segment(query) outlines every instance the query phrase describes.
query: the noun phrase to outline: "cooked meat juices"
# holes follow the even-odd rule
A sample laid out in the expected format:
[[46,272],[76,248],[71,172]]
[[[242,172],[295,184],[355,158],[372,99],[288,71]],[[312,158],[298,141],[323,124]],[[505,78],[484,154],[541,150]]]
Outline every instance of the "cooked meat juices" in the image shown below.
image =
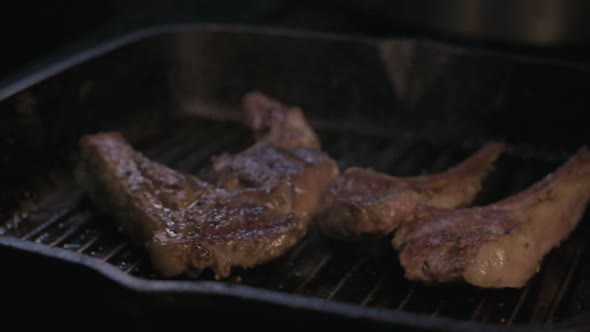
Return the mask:
[[427,209],[418,215],[417,220],[401,224],[395,235],[392,245],[399,250],[400,260],[408,279],[429,282],[465,281],[477,286],[490,288],[513,287],[522,287],[535,274],[544,255],[568,236],[577,225],[590,199],[590,151],[584,146],[555,172],[523,192],[488,206],[453,210]]
[[504,145],[500,143],[489,143],[474,155],[452,168],[438,174],[422,176],[401,178],[386,175],[369,169],[357,168],[349,168],[330,185],[326,201],[326,208],[317,222],[324,233],[338,238],[353,239],[365,236],[382,236],[393,232],[402,221],[412,219],[419,206],[428,206],[442,208],[454,208],[471,203],[480,189],[481,182],[490,171],[494,162],[504,150]]
[[218,159],[207,173],[209,182],[174,170],[150,160],[132,148],[119,133],[106,133],[84,136],[81,141],[81,158],[75,176],[98,208],[114,217],[135,242],[148,248],[154,268],[165,277],[185,273],[197,275],[204,269],[209,267],[222,277],[228,277],[233,266],[251,267],[282,255],[306,234],[309,217],[317,207],[319,198],[330,180],[338,174],[336,163],[319,150],[319,143],[312,130],[307,124],[300,110],[286,107],[258,93],[252,93],[244,98],[248,122],[256,131],[259,142],[243,153]]

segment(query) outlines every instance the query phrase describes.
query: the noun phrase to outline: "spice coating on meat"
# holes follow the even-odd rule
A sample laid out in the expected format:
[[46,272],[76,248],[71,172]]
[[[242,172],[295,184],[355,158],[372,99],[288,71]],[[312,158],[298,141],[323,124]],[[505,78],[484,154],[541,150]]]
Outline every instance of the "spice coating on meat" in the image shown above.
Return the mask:
[[319,139],[311,127],[307,122],[301,109],[297,107],[288,107],[273,99],[259,92],[254,91],[246,94],[243,98],[242,102],[245,114],[245,122],[247,126],[253,130],[257,141],[266,143],[276,147],[290,148],[297,147],[311,148],[320,149],[320,144]]
[[300,109],[295,107],[288,107],[257,92],[246,94],[243,101],[246,117],[246,123],[254,132],[258,143],[235,155],[224,154],[215,158],[211,166],[200,173],[200,178],[219,187],[227,189],[275,187],[281,184],[291,184],[294,191],[292,213],[308,221],[316,212],[329,184],[339,173],[337,163],[321,150],[319,140],[305,119]]
[[[309,215],[313,213],[327,185],[338,173],[337,164],[319,149],[319,142],[300,111],[290,114],[290,108],[270,108],[274,115],[268,118],[268,108],[259,108],[261,104],[281,105],[257,92],[244,98],[248,124],[254,129],[259,141],[253,146],[234,156],[225,155],[216,159],[212,167],[203,172],[204,180],[176,171],[150,160],[132,148],[119,133],[102,133],[83,137],[81,141],[81,157],[75,173],[77,180],[100,210],[114,217],[135,242],[148,248],[154,268],[165,277],[185,273],[197,276],[203,269],[212,268],[219,276],[228,277],[233,266],[249,267],[266,262],[282,255],[304,236],[308,228]],[[262,111],[253,112],[251,103]]]
[[552,248],[557,246],[574,230],[590,200],[590,151],[584,146],[557,171],[521,193],[487,206],[454,210],[425,209],[419,213],[416,220],[402,224],[396,232],[393,242],[394,247],[399,250],[400,261],[405,270],[407,279],[434,282],[465,281],[474,285],[487,288],[522,287],[535,274],[542,259]]
[[[81,161],[76,173],[78,181],[85,189],[94,203],[104,212],[115,217],[122,227],[138,244],[147,246],[154,266],[163,276],[172,276],[187,272],[197,276],[204,268],[211,267],[221,276],[228,276],[232,266],[250,267],[279,256],[291,247],[305,234],[306,226],[301,220],[292,214],[282,212],[289,209],[290,197],[283,188],[275,188],[276,193],[247,190],[231,192],[213,187],[195,177],[177,172],[148,159],[128,145],[121,135],[114,133],[105,133],[84,137],[81,142]],[[275,200],[267,201],[268,196],[273,196]]]
[[329,186],[326,207],[318,221],[320,228],[327,234],[338,238],[353,239],[365,236],[384,236],[394,231],[401,222],[412,219],[420,207],[426,206],[442,208],[454,208],[471,203],[480,189],[482,181],[490,171],[494,162],[504,150],[504,145],[500,143],[489,143],[463,162],[441,173],[430,175],[400,178],[386,175],[373,170],[353,167],[346,170]]

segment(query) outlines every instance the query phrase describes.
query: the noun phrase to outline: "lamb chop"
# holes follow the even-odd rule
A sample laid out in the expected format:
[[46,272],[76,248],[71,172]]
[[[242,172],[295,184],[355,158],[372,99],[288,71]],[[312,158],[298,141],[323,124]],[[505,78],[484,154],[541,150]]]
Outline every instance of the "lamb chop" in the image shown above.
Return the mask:
[[522,287],[535,274],[544,255],[569,236],[579,221],[590,199],[590,151],[584,146],[555,172],[521,193],[487,206],[452,210],[428,209],[420,213],[415,221],[402,224],[396,233],[393,244],[399,251],[400,261],[406,272],[406,279],[436,282],[465,281],[476,286],[489,288]]
[[243,101],[246,114],[246,123],[254,132],[257,139],[257,143],[236,155],[225,154],[215,158],[211,166],[205,169],[199,174],[200,178],[218,187],[228,189],[274,187],[287,183],[294,185],[294,193],[292,211],[295,215],[308,221],[316,212],[328,185],[340,173],[336,162],[320,150],[320,144],[318,138],[305,119],[301,110],[296,107],[288,107],[257,92],[246,94]]
[[346,170],[329,186],[326,208],[318,219],[318,224],[324,233],[337,238],[352,240],[368,236],[384,236],[394,231],[402,221],[412,219],[420,206],[428,206],[442,208],[455,208],[471,203],[480,189],[481,183],[491,169],[494,162],[504,150],[504,144],[494,142],[486,145],[473,155],[456,166],[437,174],[402,178],[385,175],[374,170],[354,167]]
[[249,267],[281,255],[304,235],[306,227],[302,221],[290,212],[290,188],[275,188],[266,192],[258,190],[245,190],[233,192],[216,188],[190,175],[177,172],[150,160],[132,148],[119,133],[103,133],[84,137],[81,142],[81,161],[76,174],[79,182],[86,190],[92,200],[102,211],[115,217],[122,227],[137,243],[148,247],[154,268],[165,276],[173,276],[186,272],[197,275],[206,267],[212,267],[220,276],[228,276],[232,265]]
[[[99,209],[115,218],[135,242],[148,248],[154,268],[165,277],[186,273],[197,276],[203,269],[212,268],[219,276],[228,277],[233,266],[249,267],[266,262],[282,255],[304,236],[308,227],[308,215],[316,208],[313,201],[300,198],[297,189],[304,188],[312,196],[320,196],[313,190],[322,191],[321,183],[326,183],[337,174],[336,164],[319,150],[317,140],[310,146],[308,141],[296,141],[307,134],[315,136],[299,112],[299,122],[291,126],[288,108],[273,109],[277,117],[284,111],[286,122],[281,122],[286,132],[270,121],[270,132],[281,139],[270,138],[271,134],[262,137],[259,149],[277,150],[283,153],[273,159],[279,167],[269,162],[260,167],[252,160],[253,164],[236,164],[236,168],[219,173],[217,177],[218,186],[190,175],[178,172],[150,160],[132,148],[119,133],[104,133],[85,136],[81,141],[81,156],[76,172],[77,179]],[[258,94],[252,94],[245,98],[245,105],[253,101],[270,100]],[[250,174],[255,174],[261,178],[258,183],[250,183]],[[311,175],[319,177],[312,186],[307,179]],[[302,129],[302,135],[294,135],[297,128]],[[223,159],[231,163],[232,157]],[[239,153],[235,160],[242,160]]]

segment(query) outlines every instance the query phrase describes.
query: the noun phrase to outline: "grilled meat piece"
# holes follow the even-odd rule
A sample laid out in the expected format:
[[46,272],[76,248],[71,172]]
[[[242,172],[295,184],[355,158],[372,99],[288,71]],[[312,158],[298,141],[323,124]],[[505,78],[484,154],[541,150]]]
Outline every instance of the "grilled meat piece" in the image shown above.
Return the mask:
[[307,122],[300,108],[296,107],[287,107],[279,102],[259,92],[250,92],[245,95],[242,102],[245,113],[245,124],[254,131],[257,141],[264,142],[276,147],[291,148],[311,148],[320,149],[320,144],[319,139],[311,127]]
[[344,239],[354,239],[366,236],[382,236],[393,232],[402,221],[412,219],[420,206],[428,206],[442,208],[454,208],[471,203],[480,189],[481,182],[491,169],[493,164],[504,149],[504,145],[500,143],[489,143],[475,154],[458,165],[438,174],[422,176],[401,178],[389,176],[370,169],[350,168],[343,172],[329,187],[326,208],[318,219],[318,223],[323,232],[334,237]]
[[402,224],[394,236],[393,245],[399,250],[400,261],[406,272],[405,276],[409,279],[430,282],[446,282],[463,280],[476,286],[489,288],[522,287],[535,274],[544,255],[570,235],[579,221],[590,199],[590,151],[584,146],[555,172],[523,192],[487,206],[454,210],[427,210],[422,212],[415,221]]
[[265,189],[243,190],[233,192],[216,188],[190,175],[177,172],[150,160],[135,150],[118,133],[105,133],[84,137],[81,141],[81,161],[76,171],[77,178],[92,200],[104,213],[112,215],[137,244],[148,247],[152,262],[157,271],[166,277],[186,273],[197,275],[204,269],[210,267],[223,277],[228,277],[232,266],[250,267],[270,260],[281,255],[295,244],[306,232],[306,225],[301,219],[289,213],[291,196],[289,186]]
[[218,187],[227,189],[276,187],[282,184],[292,184],[294,188],[292,211],[298,217],[308,220],[316,212],[328,185],[340,173],[336,162],[320,150],[319,140],[305,119],[300,109],[295,107],[287,107],[257,92],[246,94],[243,101],[246,117],[246,123],[254,132],[258,143],[235,155],[226,154],[216,157],[210,167],[205,169],[199,174],[200,178]]
[[204,174],[205,181],[193,176],[175,171],[150,160],[132,148],[119,133],[107,133],[85,136],[81,141],[81,157],[76,172],[77,179],[98,207],[105,213],[114,216],[126,231],[137,243],[148,247],[154,267],[165,277],[186,273],[197,275],[204,269],[210,267],[223,277],[229,276],[232,266],[251,267],[280,256],[306,234],[310,214],[316,210],[319,199],[330,181],[338,174],[337,164],[319,149],[319,143],[312,129],[308,125],[299,109],[286,107],[258,93],[250,93],[244,99],[248,125],[254,129],[259,142],[243,152],[233,156],[226,155],[218,158]]

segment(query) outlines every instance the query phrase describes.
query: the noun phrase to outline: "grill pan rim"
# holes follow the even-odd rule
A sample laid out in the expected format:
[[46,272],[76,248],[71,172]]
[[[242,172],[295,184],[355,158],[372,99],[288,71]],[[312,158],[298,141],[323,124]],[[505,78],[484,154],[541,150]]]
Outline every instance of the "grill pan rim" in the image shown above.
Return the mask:
[[136,292],[153,294],[164,293],[206,294],[212,296],[220,296],[245,300],[262,302],[294,309],[309,310],[316,312],[352,318],[361,318],[380,323],[401,325],[415,328],[469,332],[505,331],[510,332],[529,331],[533,328],[537,331],[550,331],[554,332],[585,331],[590,329],[590,321],[572,326],[568,326],[566,322],[550,325],[526,325],[502,326],[442,317],[431,317],[426,315],[398,310],[363,307],[353,304],[331,301],[322,301],[321,299],[242,285],[215,281],[148,280],[132,276],[97,258],[56,247],[51,247],[41,244],[4,235],[0,235],[0,247],[9,248],[31,253],[73,264],[92,270],[124,287]]
[[473,46],[455,44],[425,37],[377,38],[359,35],[324,32],[314,32],[295,29],[233,24],[195,23],[168,23],[166,24],[154,24],[141,27],[128,27],[127,32],[109,33],[104,33],[105,36],[90,38],[82,41],[33,63],[5,79],[0,80],[0,102],[34,85],[74,67],[131,44],[135,42],[169,33],[185,31],[223,33],[248,33],[257,35],[332,41],[345,41],[374,46],[391,41],[410,41],[440,49],[444,49],[481,56],[532,63],[544,64],[552,66],[586,71],[590,72],[590,64],[531,55],[527,55],[497,50],[488,50]]
[[[223,24],[199,23],[171,23],[169,24],[160,24],[139,28],[131,28],[128,32],[111,35],[93,40],[85,40],[61,52],[46,57],[34,63],[6,79],[0,81],[0,102],[9,97],[62,72],[111,52],[139,41],[169,33],[187,31],[202,32],[233,33],[237,34],[248,33],[264,36],[275,36],[287,38],[294,38],[336,41],[348,41],[363,44],[377,45],[378,39],[353,35],[326,33],[318,33],[299,30]],[[87,44],[91,44],[90,48]]]

